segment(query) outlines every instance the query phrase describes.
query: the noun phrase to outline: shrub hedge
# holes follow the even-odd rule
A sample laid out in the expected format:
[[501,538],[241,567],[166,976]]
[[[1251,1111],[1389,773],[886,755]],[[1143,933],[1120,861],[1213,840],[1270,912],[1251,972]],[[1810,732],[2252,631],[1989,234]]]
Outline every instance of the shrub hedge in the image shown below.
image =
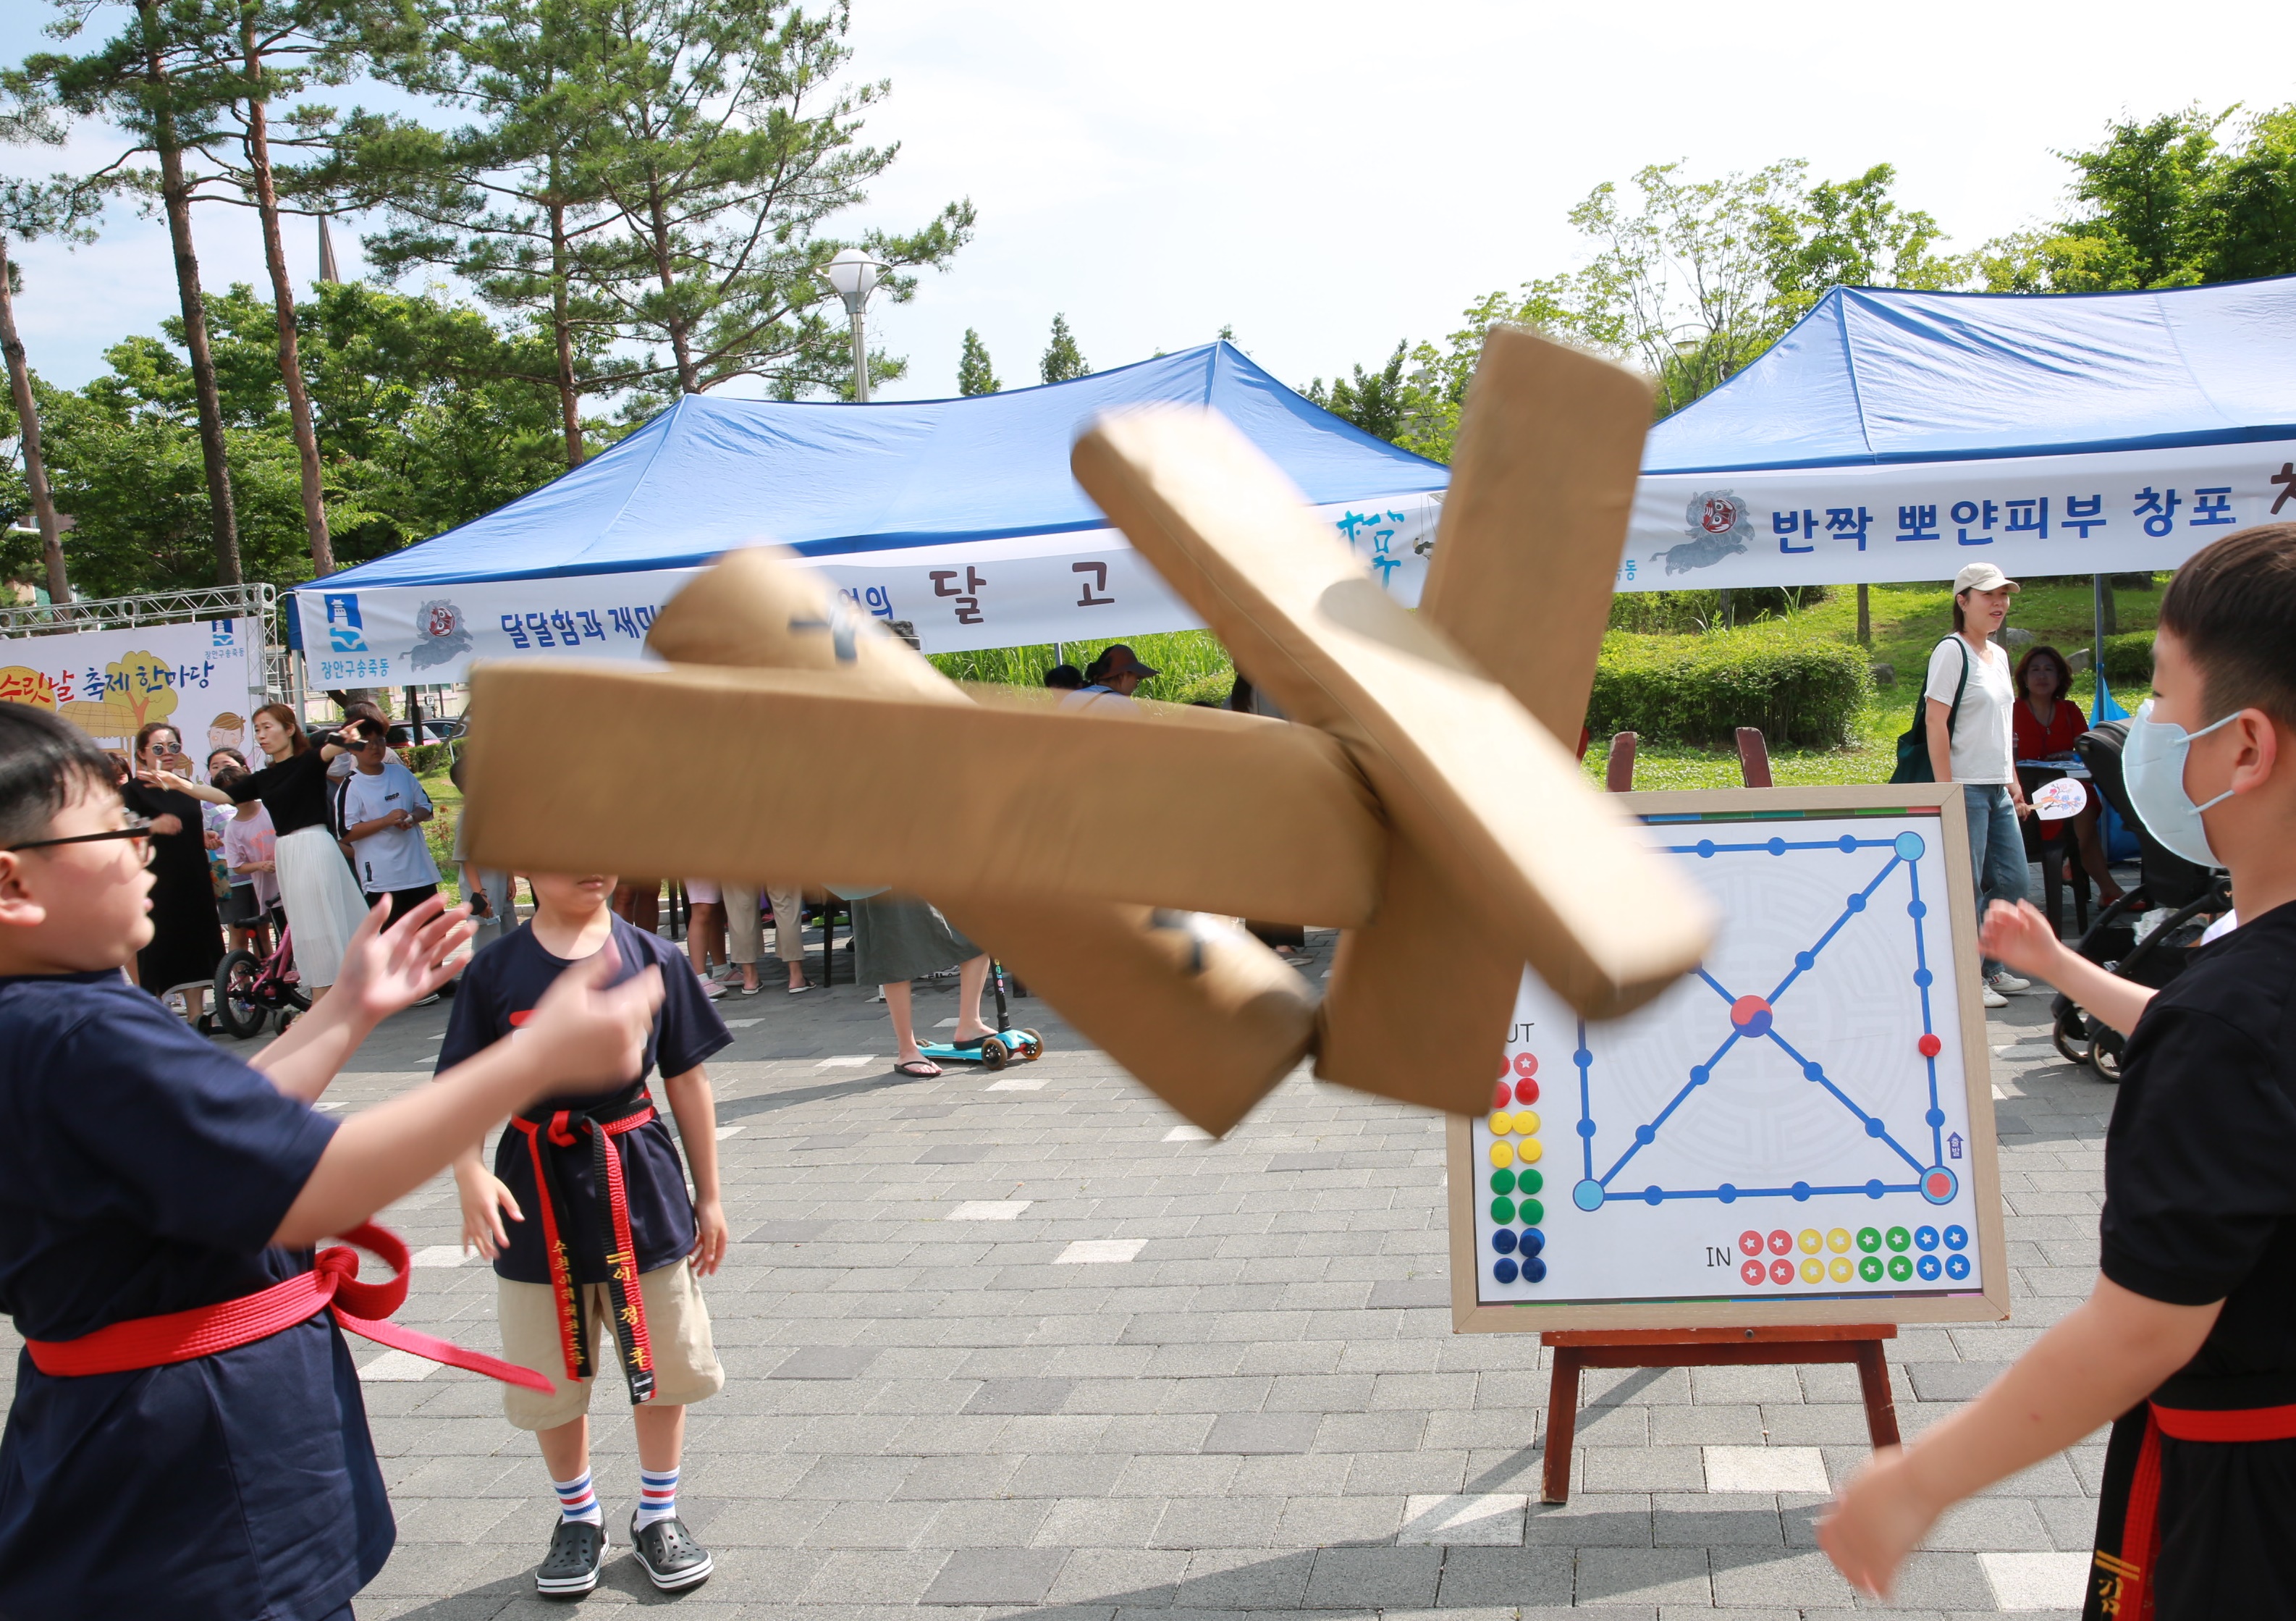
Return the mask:
[[2149,683],[2152,678],[2153,631],[2139,630],[2108,636],[2104,641],[2104,670],[2108,681],[2114,683],[2136,682]]
[[1693,637],[1640,635],[1613,631],[1604,638],[1590,702],[1588,724],[1598,737],[1626,729],[1653,739],[1720,745],[1732,742],[1738,726],[1759,726],[1772,746],[1832,747],[1849,742],[1873,687],[1866,651],[1856,646],[1796,635],[1786,624],[1768,624]]

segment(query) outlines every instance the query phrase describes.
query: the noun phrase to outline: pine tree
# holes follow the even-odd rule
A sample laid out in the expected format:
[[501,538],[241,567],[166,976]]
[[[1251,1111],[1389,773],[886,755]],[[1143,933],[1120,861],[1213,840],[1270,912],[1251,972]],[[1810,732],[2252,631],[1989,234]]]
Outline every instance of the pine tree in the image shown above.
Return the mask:
[[1090,374],[1092,368],[1080,352],[1066,322],[1064,314],[1056,314],[1053,320],[1050,341],[1041,363],[1042,382],[1048,384],[1070,381]]
[[968,397],[995,393],[1001,391],[1002,383],[995,374],[988,352],[975,330],[969,328],[965,331],[957,374],[959,394]]

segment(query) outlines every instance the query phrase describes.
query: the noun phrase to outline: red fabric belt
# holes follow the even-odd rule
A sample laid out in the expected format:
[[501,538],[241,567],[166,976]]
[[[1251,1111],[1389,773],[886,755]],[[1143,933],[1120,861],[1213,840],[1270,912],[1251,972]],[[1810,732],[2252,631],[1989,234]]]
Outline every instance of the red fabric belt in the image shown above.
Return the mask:
[[2202,1443],[2248,1443],[2296,1438],[2296,1405],[2226,1410],[2176,1409],[2148,1403],[2143,1410],[2143,1429],[2132,1460],[2120,1444],[2125,1435],[2136,1438],[2134,1410],[2115,1427],[2114,1444],[2108,1447],[2106,1495],[2122,1497],[2116,1548],[2104,1546],[2103,1526],[2095,1552],[2085,1617],[2147,1621],[2153,1615],[2161,1476],[2161,1436]]
[[182,1312],[125,1321],[66,1342],[26,1340],[27,1350],[38,1370],[54,1377],[81,1377],[145,1369],[194,1360],[256,1342],[330,1310],[343,1329],[397,1349],[549,1395],[552,1381],[537,1372],[385,1321],[406,1298],[410,1255],[403,1240],[381,1226],[363,1223],[340,1236],[381,1257],[395,1271],[392,1279],[377,1284],[357,1281],[360,1259],[352,1248],[339,1246],[319,1251],[313,1270],[246,1296]]
[[2180,1440],[2215,1443],[2296,1439],[2296,1404],[2240,1410],[2189,1410],[2167,1408],[2155,1403],[2151,1406],[2153,1420],[2162,1433]]
[[609,1231],[603,1248],[612,1329],[633,1404],[652,1400],[655,1384],[649,1332],[642,1295],[621,1154],[614,1140],[657,1118],[650,1096],[642,1092],[634,1100],[577,1111],[557,1111],[545,1117],[513,1116],[510,1123],[525,1136],[534,1166],[543,1238],[560,1331],[565,1376],[569,1381],[592,1378],[591,1340],[582,1288],[574,1278],[572,1227],[587,1228],[568,1199],[555,1158],[544,1147],[575,1148],[582,1133],[589,1136],[598,1186],[603,1190]]

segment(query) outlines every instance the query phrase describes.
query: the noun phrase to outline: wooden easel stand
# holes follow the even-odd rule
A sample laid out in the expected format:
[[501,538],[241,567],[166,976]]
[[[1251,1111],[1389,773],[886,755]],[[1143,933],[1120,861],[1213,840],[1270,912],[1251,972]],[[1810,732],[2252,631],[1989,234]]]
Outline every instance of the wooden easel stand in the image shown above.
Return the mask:
[[1857,1367],[1872,1444],[1878,1449],[1900,1441],[1882,1343],[1897,1335],[1894,1324],[1762,1328],[1713,1328],[1645,1330],[1547,1330],[1541,1341],[1554,1351],[1542,1497],[1546,1502],[1561,1503],[1568,1500],[1581,1371],[1585,1368],[1683,1367],[1849,1362]]

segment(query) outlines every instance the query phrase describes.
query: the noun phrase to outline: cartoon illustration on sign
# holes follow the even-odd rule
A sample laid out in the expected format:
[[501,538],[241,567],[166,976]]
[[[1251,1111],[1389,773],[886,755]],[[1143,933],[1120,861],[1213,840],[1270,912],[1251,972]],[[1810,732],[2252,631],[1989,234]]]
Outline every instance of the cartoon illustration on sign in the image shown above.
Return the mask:
[[1664,560],[1667,575],[1709,567],[1728,556],[1745,552],[1754,532],[1745,505],[1732,490],[1721,490],[1698,492],[1685,506],[1686,541],[1652,555],[1652,561]]
[[456,605],[441,598],[424,602],[415,615],[417,639],[406,656],[410,669],[420,670],[451,664],[470,654],[473,645],[463,614]]

